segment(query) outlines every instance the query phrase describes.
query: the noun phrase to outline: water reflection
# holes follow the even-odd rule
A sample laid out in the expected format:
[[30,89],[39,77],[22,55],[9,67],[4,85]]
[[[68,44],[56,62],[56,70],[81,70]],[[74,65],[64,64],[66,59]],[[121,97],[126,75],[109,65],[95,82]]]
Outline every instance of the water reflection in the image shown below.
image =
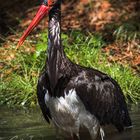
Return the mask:
[[[0,140],[54,140],[56,139],[55,132],[53,128],[47,125],[47,124],[41,115],[40,116],[41,113],[39,109],[25,110],[20,111],[22,110],[9,109],[5,107],[0,107]],[[104,131],[106,131],[106,135],[105,140],[140,140],[140,104],[139,106],[131,105],[130,110],[130,112],[133,124],[133,128],[132,131],[125,131],[125,132],[120,134],[110,128],[111,129],[108,128]]]

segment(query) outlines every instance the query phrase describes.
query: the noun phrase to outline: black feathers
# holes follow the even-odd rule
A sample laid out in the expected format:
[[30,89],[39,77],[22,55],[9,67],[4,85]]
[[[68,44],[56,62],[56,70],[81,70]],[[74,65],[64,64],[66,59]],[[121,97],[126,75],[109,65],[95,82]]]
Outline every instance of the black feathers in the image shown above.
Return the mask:
[[49,43],[48,52],[47,67],[44,73],[40,76],[37,88],[38,101],[45,119],[49,122],[49,120],[52,117],[50,111],[52,107],[48,108],[45,103],[45,97],[46,91],[50,97],[57,98],[65,95],[63,94],[68,92],[69,90],[74,89],[84,105],[87,111],[94,115],[98,120],[101,125],[111,124],[115,126],[119,131],[123,131],[125,127],[131,126],[131,120],[128,113],[127,107],[124,96],[120,87],[117,82],[107,75],[97,70],[89,68],[82,67],[73,63],[66,57],[62,46],[61,45],[61,37],[60,10],[60,5],[57,5],[56,10],[54,6],[50,13],[49,26]]
[[77,67],[78,70],[74,70],[77,71],[81,71],[77,73],[76,76],[73,76],[68,84],[66,89],[68,90],[73,88],[74,89],[75,89],[77,94],[80,98],[84,104],[87,110],[91,113],[95,115],[99,121],[101,125],[112,124],[119,130],[117,131],[121,131],[127,126],[132,126],[131,121],[128,113],[127,108],[123,94],[119,86],[116,81],[111,78],[105,74],[96,70],[92,69]]
[[49,119],[51,119],[51,117],[49,109],[46,105],[45,102],[45,96],[46,92],[48,92],[50,84],[49,86],[49,82],[48,77],[46,73],[47,72],[43,72],[38,81],[37,90],[38,104],[39,102],[40,107],[44,117],[48,123],[50,123]]
[[[64,96],[64,91],[66,91],[66,93],[71,89],[75,89],[77,94],[85,106],[86,109],[98,119],[101,125],[105,125],[110,124],[114,125],[120,132],[124,130],[124,127],[132,126],[131,121],[128,112],[127,107],[124,96],[120,87],[115,80],[103,73],[98,71],[99,70],[91,69],[87,68],[76,65],[71,62],[66,58],[65,61],[67,61],[68,65],[65,65],[66,67],[60,65],[59,70],[61,74],[63,76],[59,78],[57,83],[52,93],[50,86],[49,81],[47,74],[43,73],[43,74],[40,78],[38,86],[38,91],[41,91],[39,87],[42,87],[42,92],[38,92],[39,95],[38,96],[42,102],[40,103],[42,111],[45,117],[45,119],[47,114],[47,118],[51,118],[51,116],[49,110],[46,106],[44,101],[44,97],[45,95],[43,91],[43,90],[44,86],[46,88],[44,90],[48,90],[50,95],[54,97],[59,97]],[[62,73],[61,71],[63,71],[63,75]]]

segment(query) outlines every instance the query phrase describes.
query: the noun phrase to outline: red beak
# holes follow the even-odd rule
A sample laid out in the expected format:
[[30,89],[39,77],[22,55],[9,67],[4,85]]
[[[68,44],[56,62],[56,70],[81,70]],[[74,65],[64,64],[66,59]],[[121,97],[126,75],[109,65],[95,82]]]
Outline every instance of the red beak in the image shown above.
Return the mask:
[[20,47],[23,43],[24,41],[33,29],[36,27],[46,14],[48,14],[48,13],[51,8],[50,7],[45,5],[41,5],[36,15],[32,21],[29,26],[24,33],[20,39],[18,43],[16,48]]

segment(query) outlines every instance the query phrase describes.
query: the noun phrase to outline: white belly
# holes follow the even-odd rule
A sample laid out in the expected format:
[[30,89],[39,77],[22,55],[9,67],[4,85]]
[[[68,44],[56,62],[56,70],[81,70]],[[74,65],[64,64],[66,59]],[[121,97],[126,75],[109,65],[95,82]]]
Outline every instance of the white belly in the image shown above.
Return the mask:
[[57,98],[51,97],[50,97],[48,93],[46,93],[45,98],[46,105],[49,107],[51,114],[53,123],[59,128],[64,131],[68,132],[71,134],[75,133],[77,135],[79,134],[79,130],[80,126],[82,126],[86,127],[89,131],[91,135],[92,138],[96,137],[97,134],[99,130],[99,123],[95,116],[91,114],[86,110],[84,105],[80,99],[76,94],[76,92],[73,88],[72,91],[71,89],[67,95],[66,93],[64,97]]

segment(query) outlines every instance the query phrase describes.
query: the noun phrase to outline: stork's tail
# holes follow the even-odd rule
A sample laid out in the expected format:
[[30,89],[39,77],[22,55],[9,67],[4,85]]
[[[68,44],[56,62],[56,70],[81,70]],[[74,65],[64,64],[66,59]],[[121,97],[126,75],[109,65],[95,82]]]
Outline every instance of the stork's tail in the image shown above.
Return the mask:
[[124,109],[121,109],[120,113],[118,113],[118,114],[114,120],[113,124],[115,125],[119,132],[121,132],[128,128],[132,128],[132,124],[131,119],[129,115],[128,111],[126,107],[122,108]]
[[124,119],[123,124],[125,129],[129,129],[132,128],[132,124],[129,114],[127,114]]
[[127,109],[126,108],[123,118],[123,123],[124,129],[132,128],[132,122]]

